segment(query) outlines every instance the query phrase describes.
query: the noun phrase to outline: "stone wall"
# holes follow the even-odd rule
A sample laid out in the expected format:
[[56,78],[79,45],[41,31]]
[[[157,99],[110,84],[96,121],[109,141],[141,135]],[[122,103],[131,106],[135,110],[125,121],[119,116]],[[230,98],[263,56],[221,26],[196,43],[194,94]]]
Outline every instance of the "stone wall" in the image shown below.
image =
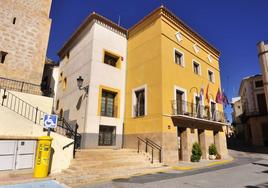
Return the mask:
[[44,66],[49,35],[50,31],[51,21],[49,18],[49,14],[51,5],[51,0],[0,0],[0,51],[7,52],[7,54],[4,63],[0,63],[0,77],[18,80],[37,84],[41,84],[42,75]]

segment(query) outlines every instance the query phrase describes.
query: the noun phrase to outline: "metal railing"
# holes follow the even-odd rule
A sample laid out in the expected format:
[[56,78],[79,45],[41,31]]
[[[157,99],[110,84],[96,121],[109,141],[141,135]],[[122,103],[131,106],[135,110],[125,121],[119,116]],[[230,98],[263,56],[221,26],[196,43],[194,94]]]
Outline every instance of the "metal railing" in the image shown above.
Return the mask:
[[[32,105],[26,102],[13,94],[5,89],[4,88],[2,98],[1,105],[11,110],[25,118],[36,124],[43,126],[43,122],[44,116],[47,113]],[[72,126],[62,117],[58,117],[58,124],[56,128],[51,131],[53,131],[57,133],[72,139],[74,140],[73,142],[63,147],[63,149],[70,146],[70,145],[74,144],[73,157],[75,157],[75,155],[76,149],[80,148],[81,142],[81,136],[82,135],[77,132],[78,128],[78,125]]]
[[258,108],[245,108],[243,109],[244,111],[239,117],[241,121],[241,122],[245,122],[249,119],[247,118],[254,117],[263,116],[268,115],[268,111],[265,109],[261,110]]
[[141,144],[144,143],[145,145],[144,151],[147,153],[149,152],[149,146],[151,149],[151,163],[155,162],[154,161],[154,151],[157,150],[158,154],[158,160],[161,164],[162,160],[162,147],[151,140],[147,138],[143,139],[139,137],[137,137],[138,141],[138,151],[136,152],[140,153],[141,149]]
[[198,104],[196,104],[185,101],[172,100],[171,102],[172,108],[172,115],[184,115],[197,118],[203,119],[220,122],[227,122],[225,113],[224,112],[213,109],[209,106],[205,106]]
[[20,81],[10,79],[6,78],[0,77],[0,88],[1,88],[14,91],[22,92],[31,94],[40,95],[42,94],[41,90],[41,86],[36,84]]
[[63,117],[59,117],[58,120],[58,124],[56,128],[52,131],[58,132],[57,133],[67,137],[73,139],[74,141],[70,143],[63,147],[63,150],[68,147],[72,145],[74,145],[73,150],[73,158],[75,158],[76,150],[80,148],[81,148],[81,134],[78,133],[78,124],[76,124],[73,126],[68,123]]
[[36,124],[43,125],[43,117],[45,113],[37,107],[34,106],[26,102],[13,94],[5,89],[4,88],[3,92],[1,105],[4,106],[20,115],[25,118],[31,121]]

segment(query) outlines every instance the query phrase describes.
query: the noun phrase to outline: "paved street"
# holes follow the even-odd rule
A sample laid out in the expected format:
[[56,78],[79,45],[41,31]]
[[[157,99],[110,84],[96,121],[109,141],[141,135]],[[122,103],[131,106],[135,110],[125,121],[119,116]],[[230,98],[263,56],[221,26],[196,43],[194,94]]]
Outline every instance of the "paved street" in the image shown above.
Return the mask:
[[237,188],[241,187],[250,188],[268,188],[268,155],[264,153],[254,153],[232,150],[228,151],[236,158],[233,163],[225,164],[227,165],[216,166],[204,169],[189,171],[170,171],[163,173],[133,177],[129,179],[120,179],[105,183],[97,183],[99,184],[81,186],[80,188],[112,188],[110,187],[118,188],[131,187],[129,188],[144,187],[148,188],[151,187],[168,187],[166,188],[175,187],[193,188],[200,187],[207,187],[205,188],[214,187],[229,188],[233,187]]

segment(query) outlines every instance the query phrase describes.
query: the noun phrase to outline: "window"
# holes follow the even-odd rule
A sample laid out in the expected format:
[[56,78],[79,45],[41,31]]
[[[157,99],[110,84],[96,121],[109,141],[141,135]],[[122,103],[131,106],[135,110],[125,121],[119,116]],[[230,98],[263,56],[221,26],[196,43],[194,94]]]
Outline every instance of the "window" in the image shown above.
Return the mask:
[[201,117],[201,103],[200,105],[201,101],[201,100],[199,96],[195,96],[195,109],[196,117]]
[[59,82],[62,82],[63,78],[63,72],[60,73]]
[[115,112],[115,101],[116,93],[110,91],[104,90],[102,90],[101,107],[101,116],[114,117],[115,117],[116,113]]
[[176,50],[175,51],[175,63],[179,65],[184,66],[183,58],[183,54],[179,52]]
[[210,105],[211,109],[210,108],[211,114],[212,121],[213,119],[215,122],[216,118],[216,103],[212,101],[211,101]]
[[63,81],[63,89],[64,91],[67,87],[67,78],[65,77]]
[[262,115],[267,114],[267,110],[266,105],[267,107],[266,103],[265,94],[263,93],[261,94],[257,94],[256,98],[257,96],[258,111],[260,115]]
[[14,26],[16,23],[16,17],[14,17],[13,20],[12,24],[13,23]]
[[2,51],[0,51],[0,62],[3,64],[5,61],[6,55],[9,53]]
[[66,54],[67,59],[69,59],[70,55],[70,51],[69,50]]
[[140,89],[142,90],[135,91],[136,103],[135,107],[134,105],[135,111],[135,117],[137,117],[144,116],[145,114],[145,91],[144,89]]
[[99,140],[98,145],[101,146],[111,146],[116,144],[116,127],[114,126],[108,126],[100,125],[99,130]]
[[115,67],[119,67],[119,62],[120,58],[119,57],[114,55],[107,52],[105,52],[104,57],[104,63]]
[[193,70],[195,74],[200,75],[200,66],[197,62],[193,61]]
[[176,90],[176,114],[184,114],[185,112],[185,108],[186,102],[184,101],[185,97],[185,92],[178,90]]
[[255,88],[258,88],[263,87],[263,81],[261,80],[257,81],[255,81]]
[[210,82],[214,82],[214,73],[212,71],[208,70],[208,78]]
[[60,109],[59,108],[59,98],[56,102],[56,110]]

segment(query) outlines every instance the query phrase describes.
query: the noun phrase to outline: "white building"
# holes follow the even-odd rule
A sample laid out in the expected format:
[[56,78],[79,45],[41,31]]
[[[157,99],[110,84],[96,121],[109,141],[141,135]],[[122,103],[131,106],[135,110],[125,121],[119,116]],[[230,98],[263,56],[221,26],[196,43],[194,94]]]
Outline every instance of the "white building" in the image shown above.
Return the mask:
[[[95,13],[91,13],[64,45],[58,54],[60,57],[59,84],[56,98],[57,100],[56,111],[61,114],[71,123],[77,123],[79,126],[78,132],[82,134],[82,148],[95,148],[107,146],[118,147],[122,147],[123,122],[124,118],[125,94],[126,58],[127,48],[127,30],[121,27],[107,19]],[[78,88],[77,84],[77,80],[80,76],[83,80],[83,85],[84,89]]]
[[251,76],[243,79],[240,85],[239,94],[241,97],[241,101],[243,113],[240,115],[241,121],[243,125],[243,129],[245,141],[251,144],[256,145],[266,145],[268,144],[267,140],[268,136],[267,125],[268,125],[267,118],[268,120],[268,115],[266,106],[267,102],[265,98],[264,85],[262,78],[262,75],[254,75],[256,76]]

